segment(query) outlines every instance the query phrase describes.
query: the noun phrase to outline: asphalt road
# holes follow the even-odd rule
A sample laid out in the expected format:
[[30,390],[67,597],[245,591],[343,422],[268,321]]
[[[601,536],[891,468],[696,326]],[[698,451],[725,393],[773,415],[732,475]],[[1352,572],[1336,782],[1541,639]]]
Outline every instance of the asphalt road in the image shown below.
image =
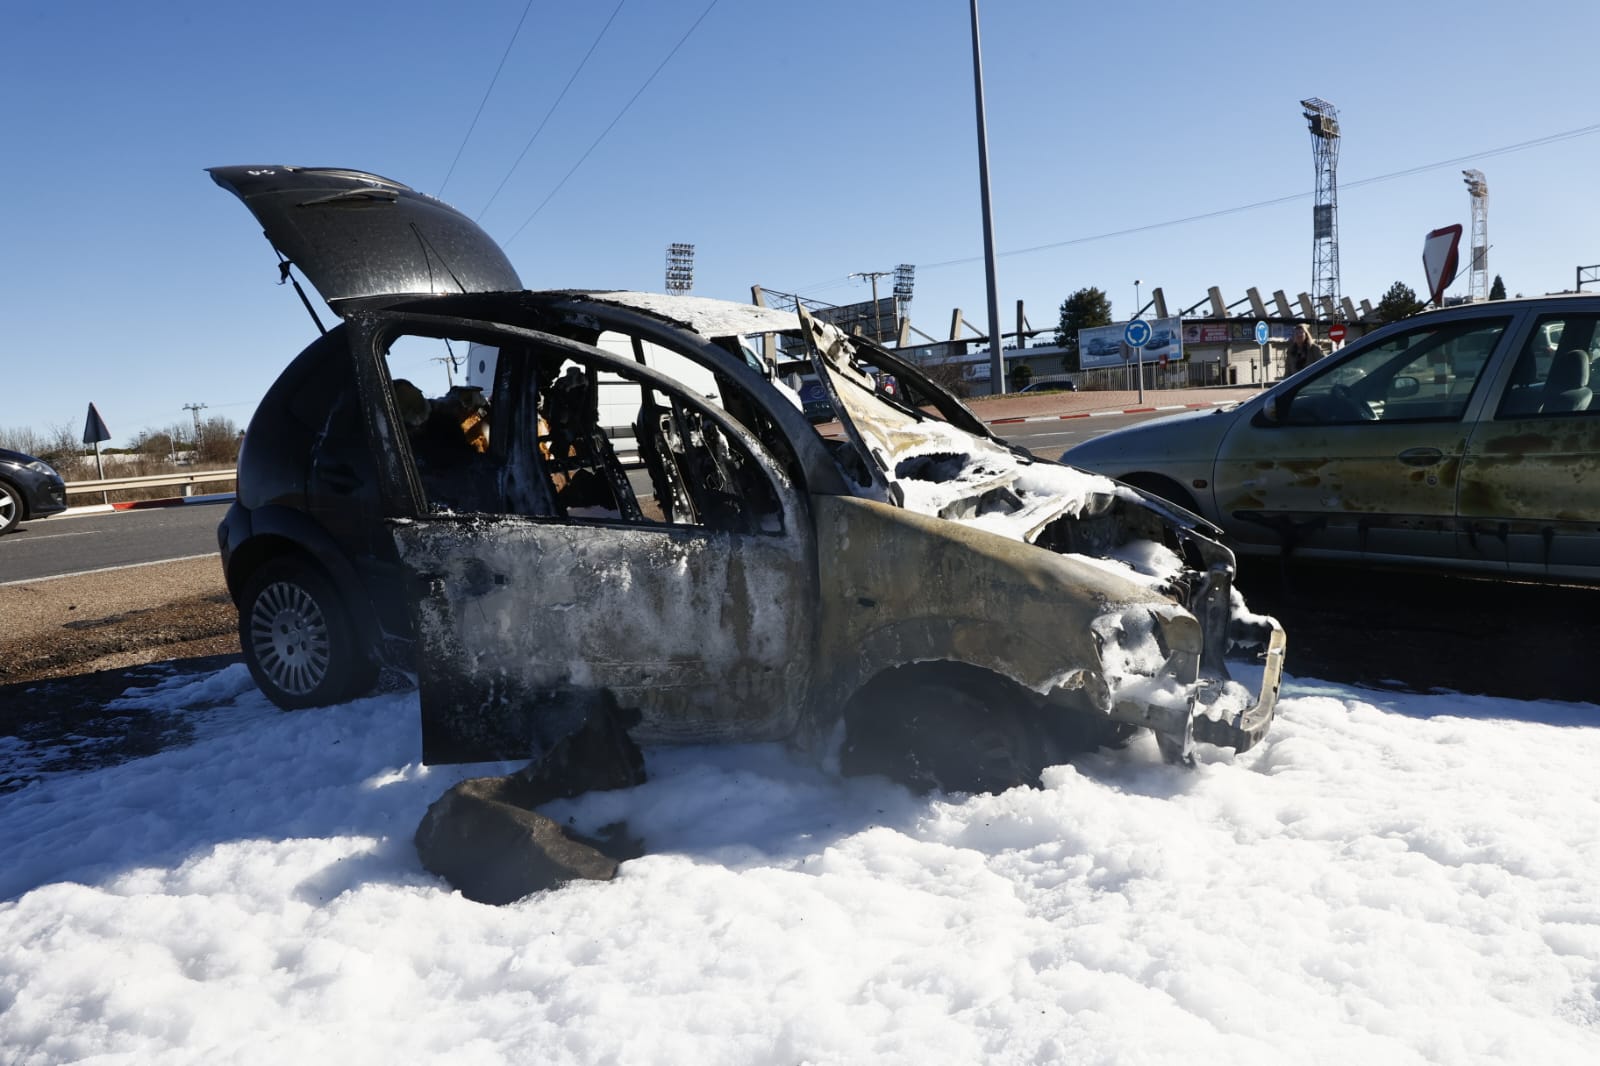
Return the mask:
[[1080,418],[1047,420],[991,426],[996,433],[1012,443],[1027,449],[1042,458],[1058,460],[1067,448],[1115,429],[1175,413],[1170,411],[1150,413],[1104,415]]
[[216,529],[229,504],[226,500],[167,507],[64,516],[29,522],[0,539],[0,585],[23,581],[218,553]]

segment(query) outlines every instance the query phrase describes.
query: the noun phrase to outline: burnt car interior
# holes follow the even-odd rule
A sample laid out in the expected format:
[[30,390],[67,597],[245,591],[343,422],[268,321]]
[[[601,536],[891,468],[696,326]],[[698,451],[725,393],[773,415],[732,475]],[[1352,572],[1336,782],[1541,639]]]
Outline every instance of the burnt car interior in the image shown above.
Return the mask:
[[[545,347],[520,341],[500,344],[493,396],[458,385],[442,397],[426,398],[407,380],[396,378],[392,387],[430,513],[509,514],[571,521],[693,526],[738,533],[780,533],[783,529],[782,507],[766,474],[741,442],[720,428],[703,400],[644,379],[618,360],[597,352],[588,357],[574,347]],[[629,411],[632,442],[621,452],[601,417],[602,392],[611,411]],[[723,382],[723,397],[739,395],[730,382]]]

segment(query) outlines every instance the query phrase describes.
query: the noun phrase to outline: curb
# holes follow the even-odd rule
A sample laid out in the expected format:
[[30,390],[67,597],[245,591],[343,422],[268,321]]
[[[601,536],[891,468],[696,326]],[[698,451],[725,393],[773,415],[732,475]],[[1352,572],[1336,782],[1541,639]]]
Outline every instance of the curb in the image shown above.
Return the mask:
[[220,493],[182,497],[173,497],[157,499],[71,507],[50,517],[55,518],[66,518],[133,510],[192,504],[215,503],[234,499],[236,493]]
[[1161,405],[1144,405],[1115,409],[1047,415],[1008,417],[984,421],[986,425],[1003,425],[1033,422],[1044,422],[1083,418],[1169,411],[1196,410],[1224,406],[1238,402],[1234,399],[1207,402]]

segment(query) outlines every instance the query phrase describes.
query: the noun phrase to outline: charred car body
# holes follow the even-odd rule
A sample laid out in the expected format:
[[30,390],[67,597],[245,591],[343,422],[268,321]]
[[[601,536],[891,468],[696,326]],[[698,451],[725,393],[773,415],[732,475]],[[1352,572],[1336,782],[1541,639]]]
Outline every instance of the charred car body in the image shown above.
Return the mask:
[[[701,298],[606,292],[527,292],[490,238],[449,207],[389,180],[353,171],[234,166],[210,172],[252,210],[283,257],[298,266],[345,321],[296,357],[264,399],[247,432],[236,502],[218,531],[247,661],[262,690],[284,707],[334,702],[369,688],[380,660],[412,644],[429,762],[534,756],[598,698],[638,713],[640,742],[787,740],[840,759],[845,770],[884,771],[925,787],[992,788],[1034,775],[1067,745],[1151,727],[1169,758],[1186,758],[1196,740],[1246,749],[1269,728],[1285,642],[1276,621],[1246,616],[1232,587],[1233,557],[1205,522],[1150,495],[1009,448],[955,399],[893,354],[803,315]],[[448,343],[494,353],[492,383],[467,435],[413,413],[394,368]],[[805,349],[843,429],[840,438],[821,437],[763,352],[780,333]],[[600,386],[634,395],[631,463],[597,421]],[[1230,680],[1223,658],[1245,648],[1265,662],[1256,690]],[[715,377],[712,397],[677,380],[661,350]],[[898,396],[878,390],[866,366],[896,375]]]

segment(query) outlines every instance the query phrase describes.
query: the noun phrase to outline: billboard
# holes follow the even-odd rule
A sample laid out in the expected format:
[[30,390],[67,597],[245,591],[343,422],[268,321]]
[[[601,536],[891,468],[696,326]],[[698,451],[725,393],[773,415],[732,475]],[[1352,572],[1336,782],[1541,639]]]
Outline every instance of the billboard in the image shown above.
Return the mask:
[[[1184,344],[1236,344],[1256,346],[1254,331],[1255,319],[1237,319],[1224,322],[1189,323],[1183,326],[1182,335]],[[1273,320],[1268,322],[1270,343],[1287,343],[1299,323],[1292,321]]]
[[[1080,367],[1086,370],[1138,361],[1139,353],[1123,341],[1126,321],[1109,325],[1082,329],[1078,333]],[[1143,357],[1144,362],[1176,361],[1183,358],[1183,332],[1180,319],[1175,317],[1148,320],[1151,328],[1150,341],[1144,346]]]
[[813,317],[832,324],[848,335],[858,331],[869,338],[879,342],[892,341],[897,337],[899,325],[895,298],[887,297],[878,300],[811,310]]

